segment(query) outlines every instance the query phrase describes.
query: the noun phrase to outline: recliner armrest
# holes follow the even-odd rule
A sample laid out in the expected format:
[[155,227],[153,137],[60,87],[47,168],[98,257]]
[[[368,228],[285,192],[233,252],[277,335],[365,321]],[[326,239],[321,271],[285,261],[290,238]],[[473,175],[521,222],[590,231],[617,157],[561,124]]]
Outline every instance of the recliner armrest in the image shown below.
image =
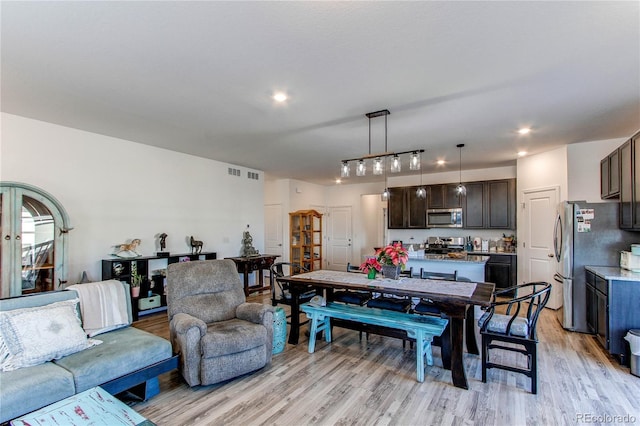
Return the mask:
[[187,333],[190,329],[195,327],[199,329],[200,335],[201,337],[205,335],[207,331],[207,327],[204,321],[185,313],[178,313],[171,319],[172,327],[176,333],[181,334]]
[[245,320],[257,324],[264,324],[264,317],[267,312],[274,313],[274,308],[270,306],[259,303],[250,302],[246,302],[239,305],[236,310],[236,317],[240,319]]

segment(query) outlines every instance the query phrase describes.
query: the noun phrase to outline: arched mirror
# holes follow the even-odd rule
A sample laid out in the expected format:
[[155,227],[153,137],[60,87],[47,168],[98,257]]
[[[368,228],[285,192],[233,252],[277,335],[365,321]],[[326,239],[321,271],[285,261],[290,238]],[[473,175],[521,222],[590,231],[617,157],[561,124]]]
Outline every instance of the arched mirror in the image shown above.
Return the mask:
[[10,182],[0,182],[0,233],[1,237],[0,258],[2,269],[0,276],[0,297],[4,298],[37,292],[57,290],[66,282],[67,248],[68,232],[71,228],[67,214],[62,206],[53,196],[38,188],[25,184]]

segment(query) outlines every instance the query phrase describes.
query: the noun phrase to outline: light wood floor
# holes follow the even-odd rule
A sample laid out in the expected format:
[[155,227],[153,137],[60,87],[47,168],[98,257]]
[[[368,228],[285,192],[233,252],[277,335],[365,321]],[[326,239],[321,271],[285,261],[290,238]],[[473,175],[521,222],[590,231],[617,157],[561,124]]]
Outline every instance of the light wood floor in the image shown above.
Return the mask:
[[[426,368],[425,383],[417,383],[415,373],[415,350],[403,349],[401,340],[371,335],[368,340],[359,340],[358,332],[335,328],[333,343],[318,342],[314,355],[307,352],[308,339],[302,336],[299,346],[287,345],[285,351],[274,356],[271,365],[254,373],[220,385],[189,388],[177,371],[161,375],[161,393],[148,401],[134,404],[134,409],[158,425],[386,425],[456,425],[463,424],[494,425],[537,425],[593,423],[640,424],[640,379],[609,357],[592,336],[564,331],[556,320],[554,311],[545,310],[539,324],[539,383],[537,396],[529,393],[530,380],[523,375],[494,369],[488,371],[488,383],[481,383],[481,361],[479,356],[466,354],[464,358],[470,390],[458,389],[451,384],[451,373],[441,367],[440,348],[434,347],[434,366]],[[133,325],[168,339],[167,314],[161,313],[141,319]],[[525,363],[524,358],[515,354],[505,354],[512,362]],[[266,296],[253,296],[250,301],[268,301]]]

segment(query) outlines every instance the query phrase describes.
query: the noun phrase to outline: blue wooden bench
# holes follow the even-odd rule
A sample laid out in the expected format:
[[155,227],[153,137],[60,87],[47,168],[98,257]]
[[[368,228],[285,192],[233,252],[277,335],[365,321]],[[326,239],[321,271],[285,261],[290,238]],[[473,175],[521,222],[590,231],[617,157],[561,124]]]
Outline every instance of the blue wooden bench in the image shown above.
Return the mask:
[[448,320],[436,317],[411,314],[373,308],[329,302],[326,306],[318,306],[307,303],[300,305],[300,309],[305,312],[311,323],[309,343],[309,353],[314,353],[317,332],[325,331],[325,341],[331,342],[331,330],[330,319],[334,318],[404,330],[409,338],[414,338],[416,342],[417,382],[424,382],[424,359],[426,355],[428,365],[433,365],[431,343],[434,336],[441,336],[448,324]]

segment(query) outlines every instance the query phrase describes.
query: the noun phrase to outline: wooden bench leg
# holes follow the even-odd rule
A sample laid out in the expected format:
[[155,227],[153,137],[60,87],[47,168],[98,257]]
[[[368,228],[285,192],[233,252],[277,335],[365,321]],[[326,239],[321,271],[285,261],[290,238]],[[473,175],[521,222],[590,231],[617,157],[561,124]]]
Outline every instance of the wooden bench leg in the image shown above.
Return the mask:
[[311,321],[311,325],[309,339],[309,346],[308,353],[314,353],[315,349],[316,336],[318,332],[325,331],[325,339],[327,342],[331,342],[331,331],[330,318],[320,314],[311,313],[313,314],[307,314]]
[[417,382],[424,382],[425,372],[425,357],[426,359],[426,364],[432,367],[433,363],[432,348],[431,344],[434,336],[428,334],[421,330],[417,330],[415,333],[416,345],[416,366]]
[[416,341],[416,363],[417,377],[417,381],[421,383],[424,382],[424,373],[425,367],[424,363],[425,347],[424,342],[425,336],[423,331],[418,330],[415,337]]

